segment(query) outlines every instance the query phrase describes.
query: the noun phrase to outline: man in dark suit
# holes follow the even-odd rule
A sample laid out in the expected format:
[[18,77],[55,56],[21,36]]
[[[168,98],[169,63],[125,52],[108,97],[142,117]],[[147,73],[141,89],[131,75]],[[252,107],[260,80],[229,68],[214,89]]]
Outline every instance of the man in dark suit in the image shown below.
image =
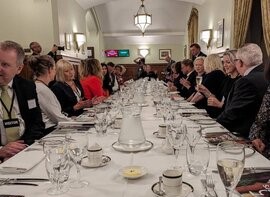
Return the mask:
[[268,84],[264,77],[262,61],[263,56],[261,50],[259,46],[255,44],[245,44],[242,48],[238,49],[236,56],[235,63],[238,71],[242,77],[236,81],[229,94],[227,102],[224,111],[218,116],[217,121],[229,130],[233,132],[237,133],[246,138],[248,137],[250,128],[255,119],[257,113],[261,104],[263,96],[267,88]]
[[9,158],[22,150],[29,144],[33,143],[35,139],[41,138],[44,134],[44,129],[45,125],[42,121],[41,111],[39,107],[35,85],[34,83],[21,78],[17,76],[21,71],[23,67],[24,53],[23,48],[18,44],[12,41],[5,41],[0,43],[0,119],[0,143],[2,147],[0,150],[0,159]]
[[181,63],[181,70],[182,72],[185,76],[185,78],[181,78],[180,80],[180,84],[182,84],[182,87],[180,91],[180,95],[185,98],[187,99],[188,98],[195,92],[196,82],[196,78],[197,74],[195,70],[194,69],[193,61],[190,59],[184,59]]
[[165,82],[171,81],[172,70],[171,67],[172,64],[176,62],[170,58],[172,57],[169,55],[168,54],[165,58],[165,60],[167,63],[166,67],[164,71],[165,75]]
[[201,48],[199,44],[195,43],[194,43],[190,45],[190,49],[192,56],[192,58],[193,62],[196,58],[201,56],[206,57],[207,55],[202,52],[201,53]]

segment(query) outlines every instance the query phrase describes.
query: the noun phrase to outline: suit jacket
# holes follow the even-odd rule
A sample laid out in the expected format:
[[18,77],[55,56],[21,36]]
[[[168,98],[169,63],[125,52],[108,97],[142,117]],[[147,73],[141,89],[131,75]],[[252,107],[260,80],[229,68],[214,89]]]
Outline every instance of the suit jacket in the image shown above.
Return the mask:
[[187,80],[188,81],[189,81],[191,85],[191,86],[188,90],[187,88],[183,86],[180,92],[180,95],[185,98],[187,98],[191,96],[195,91],[196,83],[196,78],[197,74],[195,70],[186,78]]
[[229,94],[224,111],[218,116],[217,121],[225,127],[232,132],[237,132],[242,136],[248,138],[250,128],[255,119],[262,101],[263,95],[265,94],[268,84],[268,82],[264,79],[263,66],[264,65],[260,65],[252,70],[248,75],[244,76],[236,81],[233,86]]
[[197,57],[203,56],[201,57],[206,57],[207,55],[200,51],[200,53],[196,56],[192,56],[192,60],[194,61]]
[[[25,143],[30,144],[31,144],[37,139],[39,139],[44,136],[45,130],[45,125],[42,120],[41,109],[40,109],[37,96],[35,83],[31,81],[26,80],[18,76],[15,76],[13,80],[13,87],[16,94],[21,115],[25,123],[25,131],[21,139],[25,141]],[[31,101],[29,100],[33,100],[35,101],[35,105],[31,106],[30,107],[28,101]]]
[[[83,109],[78,110],[74,111],[73,106],[77,104],[77,102],[78,102],[75,94],[70,86],[65,83],[57,81],[51,88],[54,93],[56,96],[60,104],[63,111],[63,112],[67,113],[69,117],[72,116],[77,116],[83,113]],[[81,98],[84,98],[84,93],[81,85],[79,81],[75,80],[74,82],[81,92]]]

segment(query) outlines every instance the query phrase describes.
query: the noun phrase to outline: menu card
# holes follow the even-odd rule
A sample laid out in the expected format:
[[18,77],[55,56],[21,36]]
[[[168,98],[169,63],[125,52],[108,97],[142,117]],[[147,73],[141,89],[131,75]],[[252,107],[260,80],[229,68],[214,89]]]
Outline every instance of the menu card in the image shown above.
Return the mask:
[[236,188],[237,191],[242,194],[249,193],[250,191],[255,193],[259,194],[264,197],[270,197],[270,171],[264,171],[266,172],[254,173],[246,174],[242,175],[242,176]]

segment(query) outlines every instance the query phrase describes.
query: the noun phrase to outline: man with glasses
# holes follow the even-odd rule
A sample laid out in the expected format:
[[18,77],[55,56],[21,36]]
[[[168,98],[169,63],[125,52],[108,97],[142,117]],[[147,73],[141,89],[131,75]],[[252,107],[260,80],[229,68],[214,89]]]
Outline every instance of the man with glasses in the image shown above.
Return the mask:
[[257,113],[261,104],[263,96],[268,86],[268,82],[264,79],[264,75],[262,61],[263,57],[262,52],[259,46],[250,42],[237,50],[235,62],[237,70],[242,77],[235,82],[228,96],[224,111],[218,116],[217,121],[225,127],[230,131],[241,136],[246,138],[248,137],[250,128],[255,119]]

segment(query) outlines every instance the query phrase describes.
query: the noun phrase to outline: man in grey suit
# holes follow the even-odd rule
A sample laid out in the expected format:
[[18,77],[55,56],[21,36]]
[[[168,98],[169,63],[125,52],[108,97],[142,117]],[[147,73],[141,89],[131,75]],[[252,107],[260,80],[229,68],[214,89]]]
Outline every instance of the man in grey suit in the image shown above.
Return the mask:
[[248,138],[250,128],[255,119],[257,113],[261,104],[263,96],[267,88],[268,84],[264,77],[263,68],[262,62],[263,57],[262,52],[259,46],[253,43],[249,43],[238,49],[235,61],[236,67],[242,78],[238,79],[233,86],[229,94],[227,102],[224,110],[216,120],[225,127],[232,132],[238,133],[243,137]]

